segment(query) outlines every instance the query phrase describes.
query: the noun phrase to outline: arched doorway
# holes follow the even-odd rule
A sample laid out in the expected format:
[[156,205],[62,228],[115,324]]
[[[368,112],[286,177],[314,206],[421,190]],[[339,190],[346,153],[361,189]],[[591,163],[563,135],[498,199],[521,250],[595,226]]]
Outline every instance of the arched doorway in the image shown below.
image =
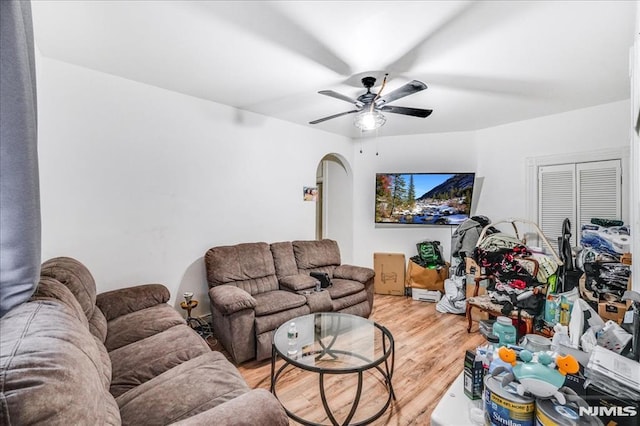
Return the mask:
[[338,241],[340,246],[343,261],[351,259],[353,247],[353,174],[349,163],[339,154],[331,153],[324,156],[318,164],[316,174],[316,184],[318,188],[318,197],[316,207],[316,239],[329,238]]

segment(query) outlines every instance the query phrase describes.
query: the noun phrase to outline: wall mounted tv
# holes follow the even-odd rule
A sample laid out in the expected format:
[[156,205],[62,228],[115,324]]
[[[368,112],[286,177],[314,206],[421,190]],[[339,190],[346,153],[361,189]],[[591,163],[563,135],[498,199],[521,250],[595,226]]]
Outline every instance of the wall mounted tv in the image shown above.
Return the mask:
[[475,177],[475,173],[376,173],[375,224],[441,225],[458,225],[470,217]]

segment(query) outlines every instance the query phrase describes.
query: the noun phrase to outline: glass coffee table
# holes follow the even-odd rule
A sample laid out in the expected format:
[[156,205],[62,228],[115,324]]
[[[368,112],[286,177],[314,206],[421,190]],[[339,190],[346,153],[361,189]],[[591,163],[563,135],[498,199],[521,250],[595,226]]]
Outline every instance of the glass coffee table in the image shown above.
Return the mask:
[[[394,340],[390,332],[384,327],[374,322],[358,316],[339,313],[316,313],[295,318],[280,326],[275,332],[272,345],[271,374],[271,392],[277,397],[277,382],[286,370],[299,369],[318,374],[320,399],[328,418],[332,425],[346,424],[363,425],[370,423],[381,416],[387,409],[395,396],[392,385],[392,379],[394,364]],[[336,418],[329,405],[327,398],[327,382],[330,375],[349,375],[357,375],[357,384],[351,406],[345,419],[340,423]],[[377,375],[388,392],[388,398],[374,414],[363,420],[352,422],[361,399],[365,374]],[[291,322],[295,322],[298,334],[295,354],[289,354],[288,328]],[[291,411],[283,404],[285,410],[291,419],[306,425],[323,425],[305,419]],[[276,363],[278,356],[285,362],[276,370]]]

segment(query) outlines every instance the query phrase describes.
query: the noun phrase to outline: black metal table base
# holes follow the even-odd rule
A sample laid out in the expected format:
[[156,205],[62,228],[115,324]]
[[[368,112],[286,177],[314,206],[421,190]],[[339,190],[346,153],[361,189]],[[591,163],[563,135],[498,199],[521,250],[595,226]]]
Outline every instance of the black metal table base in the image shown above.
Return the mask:
[[[314,356],[316,360],[326,355],[336,360],[340,354],[356,357],[368,362],[363,366],[340,370],[332,370],[309,366],[302,363],[298,363],[283,356],[276,350],[275,343],[272,347],[271,372],[271,391],[277,398],[276,385],[278,379],[288,366],[296,367],[319,374],[319,391],[323,407],[333,426],[344,425],[352,425],[356,426],[369,424],[383,415],[390,405],[392,400],[396,399],[392,384],[392,380],[394,364],[394,341],[389,331],[385,328],[376,324],[383,332],[383,348],[384,356],[378,360],[372,361],[359,354],[346,351],[332,349],[335,337],[328,346],[322,346],[322,350],[305,354],[305,356]],[[336,418],[329,406],[325,388],[325,376],[329,375],[350,374],[358,374],[356,393],[347,417],[340,423]],[[378,370],[388,391],[387,400],[377,412],[371,416],[355,423],[351,422],[356,413],[361,398],[363,386],[363,374],[372,369]],[[284,410],[290,418],[302,424],[312,426],[325,426],[324,424],[315,422],[302,418],[289,410],[283,405]],[[276,370],[276,360],[279,354],[284,363]]]

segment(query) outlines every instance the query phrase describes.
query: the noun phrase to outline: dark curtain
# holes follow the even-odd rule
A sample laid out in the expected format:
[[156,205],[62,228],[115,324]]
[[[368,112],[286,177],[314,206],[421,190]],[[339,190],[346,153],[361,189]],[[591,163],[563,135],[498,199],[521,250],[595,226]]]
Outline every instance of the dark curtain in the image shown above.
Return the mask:
[[5,315],[11,308],[26,301],[32,295],[39,279],[41,259],[41,241],[39,187],[37,150],[37,129],[35,69],[31,5],[29,1],[1,0],[0,5],[0,207],[0,317]]

